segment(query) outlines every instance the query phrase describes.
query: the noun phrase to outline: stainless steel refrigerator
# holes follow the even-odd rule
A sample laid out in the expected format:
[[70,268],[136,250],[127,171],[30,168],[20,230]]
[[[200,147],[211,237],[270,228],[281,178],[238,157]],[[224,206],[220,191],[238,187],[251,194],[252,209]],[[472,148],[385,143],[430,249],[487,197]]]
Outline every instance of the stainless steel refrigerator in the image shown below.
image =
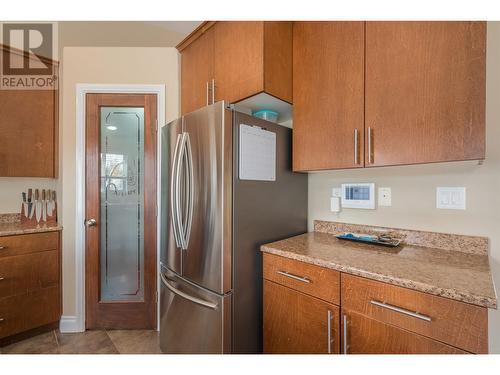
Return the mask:
[[[222,101],[188,114],[162,127],[161,150],[161,240],[160,345],[163,353],[258,353],[262,351],[262,258],[259,249],[262,244],[307,232],[307,174],[292,173],[291,142],[291,129],[228,109]],[[256,155],[240,154],[241,126],[260,131],[275,138],[275,154],[264,160],[259,150],[246,150]],[[240,158],[251,166],[252,156],[261,164],[254,168],[274,168],[274,179],[240,178]]]

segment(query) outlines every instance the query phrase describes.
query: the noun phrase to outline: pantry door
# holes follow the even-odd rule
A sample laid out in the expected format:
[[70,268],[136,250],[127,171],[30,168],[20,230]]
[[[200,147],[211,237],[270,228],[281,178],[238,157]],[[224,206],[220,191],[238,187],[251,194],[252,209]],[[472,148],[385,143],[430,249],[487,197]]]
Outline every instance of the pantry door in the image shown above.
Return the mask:
[[85,205],[86,255],[86,329],[155,329],[157,319],[156,284],[156,171],[157,149],[156,145],[157,113],[157,97],[153,94],[86,94],[86,201]]

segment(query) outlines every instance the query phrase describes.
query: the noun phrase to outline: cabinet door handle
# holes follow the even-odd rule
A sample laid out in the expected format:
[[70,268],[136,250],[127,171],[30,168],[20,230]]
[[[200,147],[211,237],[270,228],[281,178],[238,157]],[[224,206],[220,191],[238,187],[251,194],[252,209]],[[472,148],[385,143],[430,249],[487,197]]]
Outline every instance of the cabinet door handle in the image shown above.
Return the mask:
[[286,277],[291,278],[295,280],[300,281],[305,283],[309,283],[311,282],[309,279],[292,274],[285,271],[277,271],[277,273]]
[[327,330],[328,328],[327,337],[328,342],[327,344],[328,354],[331,354],[332,352],[332,344],[334,343],[334,339],[332,339],[332,333],[331,335],[332,327],[333,314],[329,309],[327,312]]
[[2,281],[6,279],[4,277],[0,277],[0,281]]
[[431,317],[415,312],[402,308],[392,305],[381,302],[375,300],[371,300],[370,303],[376,306],[380,307],[406,315],[429,322],[431,322]]
[[212,89],[212,103],[210,104],[214,104],[215,102],[215,79],[212,79],[211,83]]
[[373,145],[372,144],[372,131],[371,127],[368,127],[368,163],[371,164],[373,163],[372,150]]
[[359,154],[358,150],[359,146],[359,139],[358,128],[354,129],[354,162],[356,165],[359,164]]
[[0,250],[6,249],[8,247],[4,246],[1,246],[0,244]]
[[348,354],[347,343],[347,330],[348,326],[347,317],[344,313],[343,318],[343,354]]
[[4,321],[5,319],[0,317],[0,323]]
[[208,107],[209,103],[209,83],[210,82],[206,81],[206,104]]

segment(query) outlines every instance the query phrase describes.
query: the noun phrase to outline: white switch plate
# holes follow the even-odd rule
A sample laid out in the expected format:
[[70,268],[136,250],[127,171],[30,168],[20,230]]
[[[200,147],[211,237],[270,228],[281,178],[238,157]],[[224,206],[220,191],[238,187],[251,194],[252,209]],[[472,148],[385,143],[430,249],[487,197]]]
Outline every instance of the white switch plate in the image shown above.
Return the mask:
[[341,209],[340,204],[340,198],[338,197],[331,197],[330,200],[330,211],[333,212],[340,212]]
[[387,187],[380,187],[378,190],[378,205],[381,206],[392,206],[391,192],[391,188]]
[[436,194],[436,207],[439,209],[449,209],[466,210],[466,187],[437,187]]
[[336,197],[341,198],[342,193],[342,189],[339,187],[335,188],[332,188],[332,197]]

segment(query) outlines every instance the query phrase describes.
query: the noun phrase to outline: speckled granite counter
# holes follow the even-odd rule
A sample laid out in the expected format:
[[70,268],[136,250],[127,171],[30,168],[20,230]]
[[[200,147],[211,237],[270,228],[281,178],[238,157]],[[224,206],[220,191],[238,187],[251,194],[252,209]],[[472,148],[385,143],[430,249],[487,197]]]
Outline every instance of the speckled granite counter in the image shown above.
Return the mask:
[[58,224],[44,224],[36,226],[28,225],[30,226],[21,224],[19,214],[0,214],[0,237],[4,236],[24,234],[33,233],[43,232],[58,231],[62,230],[62,226]]
[[[316,231],[261,246],[261,250],[265,252],[380,281],[489,308],[497,308],[497,298],[490,270],[488,252],[488,240],[483,237],[477,237],[441,234],[425,232],[395,230],[388,228],[372,227],[316,221],[315,226]],[[405,244],[395,248],[389,248],[337,239],[334,235],[344,231],[376,233],[391,231],[405,239]],[[434,243],[433,247],[420,245]],[[458,248],[451,249],[454,245]]]

